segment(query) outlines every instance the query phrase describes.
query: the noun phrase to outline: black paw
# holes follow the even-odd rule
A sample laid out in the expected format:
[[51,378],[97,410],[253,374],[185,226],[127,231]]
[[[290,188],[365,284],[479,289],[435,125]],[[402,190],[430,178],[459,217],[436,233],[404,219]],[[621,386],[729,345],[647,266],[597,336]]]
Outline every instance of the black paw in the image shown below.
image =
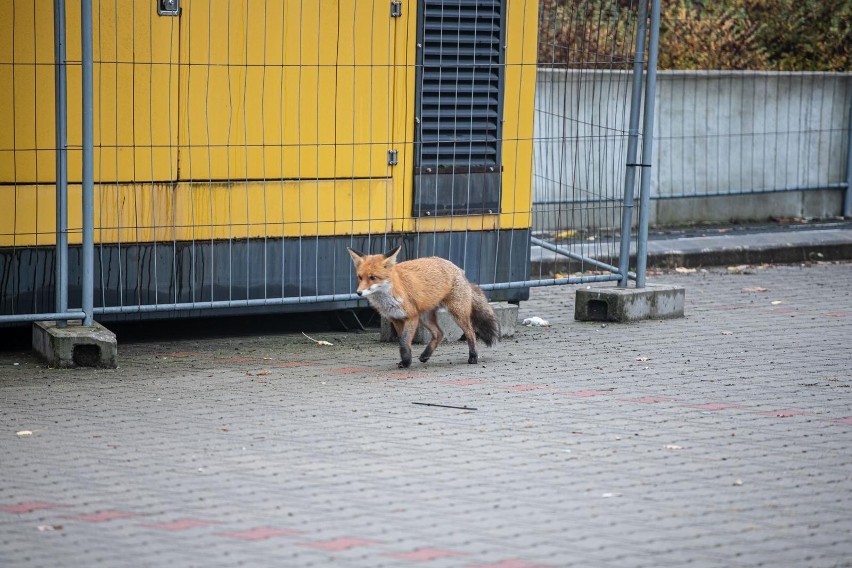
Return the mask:
[[398,368],[406,368],[410,367],[411,363],[411,362],[410,358],[409,360],[403,360],[398,363]]
[[419,359],[422,363],[426,363],[430,358],[430,356],[421,355],[419,358]]
[[476,354],[473,354],[469,355],[468,363],[470,364],[474,364],[478,363],[478,355]]

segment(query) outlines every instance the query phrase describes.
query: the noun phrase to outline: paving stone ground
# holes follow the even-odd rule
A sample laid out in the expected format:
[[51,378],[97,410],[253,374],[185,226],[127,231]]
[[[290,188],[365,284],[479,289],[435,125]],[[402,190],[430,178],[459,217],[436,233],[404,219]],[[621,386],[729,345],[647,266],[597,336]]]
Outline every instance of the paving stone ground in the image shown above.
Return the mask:
[[653,274],[648,282],[686,286],[685,319],[606,325],[573,321],[574,287],[532,289],[532,300],[521,304],[520,317],[543,316],[552,327],[519,329],[515,337],[483,352],[482,364],[467,365],[465,344],[442,345],[429,363],[399,371],[395,345],[378,343],[378,332],[317,334],[335,345],[323,348],[296,334],[120,343],[118,370],[61,370],[44,368],[30,353],[0,352],[0,567],[104,566],[129,567],[251,566],[605,567],[838,567],[852,563],[852,263]]

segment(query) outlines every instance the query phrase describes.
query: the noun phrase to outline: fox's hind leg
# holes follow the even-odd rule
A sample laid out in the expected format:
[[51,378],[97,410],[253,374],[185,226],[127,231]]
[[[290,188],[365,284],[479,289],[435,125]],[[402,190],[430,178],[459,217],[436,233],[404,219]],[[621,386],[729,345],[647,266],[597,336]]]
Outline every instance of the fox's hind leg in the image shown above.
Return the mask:
[[469,349],[469,355],[468,364],[474,364],[478,362],[477,341],[471,318],[471,309],[470,304],[457,306],[447,303],[448,310],[464,333]]
[[411,346],[419,321],[419,316],[415,316],[407,320],[391,320],[392,323],[399,337],[399,345],[401,361],[397,364],[399,368],[406,368],[410,366],[412,359]]
[[424,326],[430,333],[432,337],[427,346],[418,359],[424,363],[428,361],[434,351],[443,339],[444,335],[438,323],[437,318],[436,310],[432,310],[421,315],[421,320]]

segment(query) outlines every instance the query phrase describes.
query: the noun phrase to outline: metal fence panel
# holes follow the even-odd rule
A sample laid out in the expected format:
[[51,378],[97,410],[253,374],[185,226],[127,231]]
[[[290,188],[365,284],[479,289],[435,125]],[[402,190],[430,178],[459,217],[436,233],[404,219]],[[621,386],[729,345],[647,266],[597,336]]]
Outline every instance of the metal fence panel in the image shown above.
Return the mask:
[[[8,85],[0,111],[9,131],[0,137],[0,322],[47,317],[61,304],[55,283],[67,278],[71,304],[101,318],[185,314],[326,309],[365,305],[353,293],[353,272],[346,246],[377,253],[403,243],[403,258],[439,255],[458,264],[496,300],[525,300],[529,287],[569,281],[627,281],[619,262],[619,224],[624,208],[627,147],[629,104],[638,58],[633,56],[640,22],[638,5],[623,2],[432,0],[404,3],[369,0],[164,1],[122,3],[84,0],[81,13],[64,12],[62,0],[3,3],[0,14],[0,72]],[[552,235],[550,249],[580,260],[577,275],[554,275],[530,268],[534,221],[555,211],[532,209],[533,186],[579,201],[570,215],[573,231]],[[68,69],[68,109],[90,108],[91,116],[69,111],[65,143],[48,108],[64,106],[51,86],[60,69]],[[67,143],[68,229],[57,228],[57,159]],[[62,45],[51,7],[67,17],[67,65],[52,50]],[[579,110],[579,100],[602,100],[606,100],[588,115]],[[64,235],[68,235],[67,269],[61,261]],[[600,70],[619,70],[620,77],[604,76]]]

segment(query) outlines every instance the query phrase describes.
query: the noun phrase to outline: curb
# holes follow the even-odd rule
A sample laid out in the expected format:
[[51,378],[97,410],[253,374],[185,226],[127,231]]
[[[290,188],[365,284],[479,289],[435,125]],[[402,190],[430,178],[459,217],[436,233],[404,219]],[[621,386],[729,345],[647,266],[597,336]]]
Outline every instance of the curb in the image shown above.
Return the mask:
[[[691,268],[748,264],[782,264],[806,262],[852,260],[852,229],[828,229],[791,232],[773,232],[650,240],[648,244],[647,267],[655,269],[669,269],[677,267]],[[544,250],[539,247],[531,247],[531,274],[571,273],[590,269],[589,265]],[[606,262],[613,262],[613,258],[592,254],[590,258]],[[572,249],[582,255],[583,245]],[[635,266],[635,252],[631,257],[631,266]]]

